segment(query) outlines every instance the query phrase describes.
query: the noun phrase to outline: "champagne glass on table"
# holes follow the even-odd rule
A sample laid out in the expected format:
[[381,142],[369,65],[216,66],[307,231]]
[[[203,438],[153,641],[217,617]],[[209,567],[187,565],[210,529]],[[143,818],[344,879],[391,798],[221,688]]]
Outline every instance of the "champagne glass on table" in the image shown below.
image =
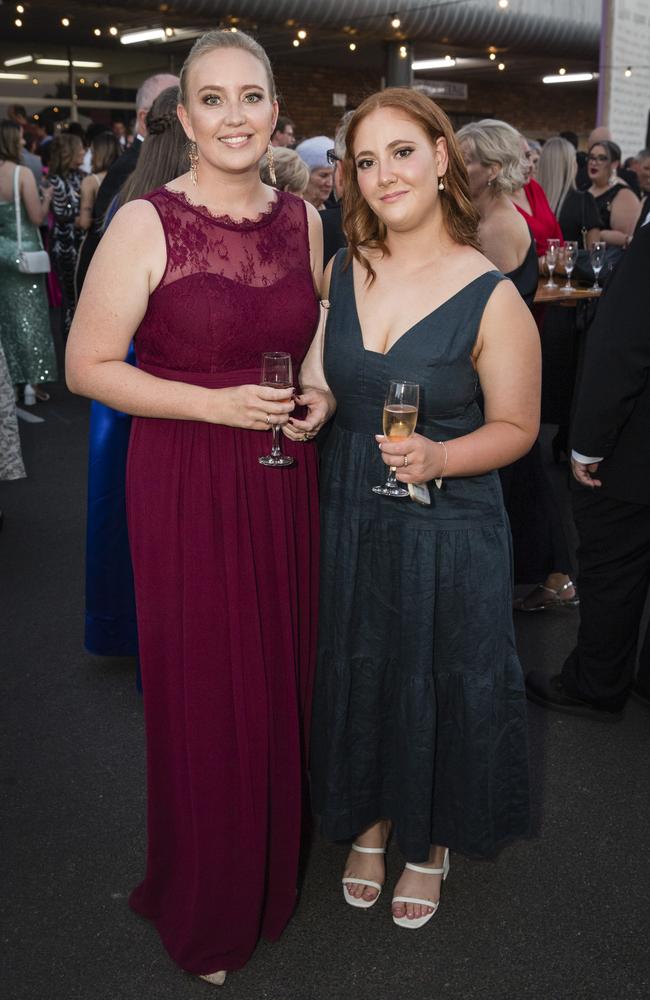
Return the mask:
[[578,245],[577,241],[565,241],[564,246],[564,262],[567,278],[567,282],[563,287],[562,291],[575,291],[575,287],[571,283],[571,276],[576,264],[578,253]]
[[598,283],[598,277],[604,263],[605,258],[606,244],[604,241],[595,241],[590,248],[590,261],[595,277],[594,283],[590,290],[600,293],[601,289]]
[[544,287],[549,289],[553,289],[558,287],[553,281],[553,272],[558,261],[560,242],[559,238],[547,238],[546,261],[549,277]]
[[[419,399],[419,385],[414,383],[390,381],[383,410],[383,434],[391,440],[404,440],[414,433],[417,422]],[[387,497],[402,498],[409,496],[408,490],[395,479],[396,467],[390,467],[389,475],[384,485],[372,487],[374,493]]]
[[[262,368],[261,385],[270,388],[282,388],[291,389],[293,385],[292,376],[292,363],[290,354],[278,352],[268,352],[262,354]],[[257,458],[260,464],[271,467],[287,467],[294,464],[294,458],[283,454],[281,444],[281,437],[279,428],[276,424],[272,424],[273,441],[270,454]],[[287,401],[291,398],[289,394]]]

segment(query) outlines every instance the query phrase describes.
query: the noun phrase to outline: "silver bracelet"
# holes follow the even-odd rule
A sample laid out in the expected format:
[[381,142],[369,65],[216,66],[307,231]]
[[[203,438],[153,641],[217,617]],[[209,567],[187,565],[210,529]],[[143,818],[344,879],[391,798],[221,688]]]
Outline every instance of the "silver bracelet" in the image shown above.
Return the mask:
[[440,490],[442,486],[443,479],[445,475],[446,470],[448,461],[448,451],[445,442],[441,441],[435,442],[442,447],[444,452],[444,460],[443,467],[439,476],[434,479],[435,486]]

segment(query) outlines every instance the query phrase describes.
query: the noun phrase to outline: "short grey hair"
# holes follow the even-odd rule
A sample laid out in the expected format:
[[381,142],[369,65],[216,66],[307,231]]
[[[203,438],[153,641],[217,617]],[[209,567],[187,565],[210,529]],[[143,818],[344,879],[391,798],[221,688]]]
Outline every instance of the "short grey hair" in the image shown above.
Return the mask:
[[346,153],[346,138],[348,127],[354,111],[347,111],[343,116],[340,122],[334,137],[334,149],[337,159],[342,161]]
[[636,159],[640,161],[646,160],[646,159],[650,158],[650,148],[644,148],[637,153]]
[[161,73],[147,78],[142,84],[138,90],[136,96],[136,112],[145,111],[149,111],[157,97],[166,89],[173,86],[179,86],[179,77],[168,73]]
[[483,167],[498,165],[502,168],[490,186],[495,194],[510,194],[522,187],[525,180],[522,168],[522,156],[520,142],[520,134],[508,123],[493,119],[484,119],[463,126],[456,134],[457,142],[468,144]]

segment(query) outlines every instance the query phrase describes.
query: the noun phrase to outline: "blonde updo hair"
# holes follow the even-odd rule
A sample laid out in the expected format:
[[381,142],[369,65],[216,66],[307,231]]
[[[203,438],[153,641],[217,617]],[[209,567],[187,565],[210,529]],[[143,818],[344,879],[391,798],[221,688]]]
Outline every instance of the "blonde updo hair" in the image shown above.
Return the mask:
[[273,147],[273,160],[276,179],[275,184],[271,179],[268,153],[265,154],[260,162],[260,175],[263,182],[278,189],[302,196],[308,185],[310,178],[310,170],[295,151],[286,147]]
[[274,101],[276,97],[276,91],[272,68],[268,57],[263,47],[249,35],[241,31],[232,32],[228,30],[217,29],[206,32],[195,43],[186,58],[180,73],[179,91],[181,103],[187,108],[189,97],[187,86],[189,74],[192,64],[200,57],[208,52],[226,49],[236,49],[247,52],[260,61],[266,73],[270,100]]
[[483,167],[498,165],[502,167],[490,186],[493,195],[510,194],[522,187],[525,181],[522,165],[522,156],[519,133],[511,126],[505,122],[493,119],[484,119],[477,122],[469,123],[459,129],[456,135],[458,142],[467,144],[470,150]]

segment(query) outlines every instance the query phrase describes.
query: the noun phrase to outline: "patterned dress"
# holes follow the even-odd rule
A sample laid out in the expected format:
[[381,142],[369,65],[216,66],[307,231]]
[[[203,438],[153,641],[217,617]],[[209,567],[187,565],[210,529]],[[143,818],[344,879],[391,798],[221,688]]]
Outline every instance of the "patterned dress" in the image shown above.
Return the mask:
[[75,306],[75,274],[79,250],[84,233],[73,223],[79,214],[81,185],[84,175],[79,170],[71,170],[66,176],[52,175],[49,179],[53,188],[52,211],[55,219],[50,240],[50,257],[60,285],[62,296],[62,330],[64,338],[67,337],[73,318]]

